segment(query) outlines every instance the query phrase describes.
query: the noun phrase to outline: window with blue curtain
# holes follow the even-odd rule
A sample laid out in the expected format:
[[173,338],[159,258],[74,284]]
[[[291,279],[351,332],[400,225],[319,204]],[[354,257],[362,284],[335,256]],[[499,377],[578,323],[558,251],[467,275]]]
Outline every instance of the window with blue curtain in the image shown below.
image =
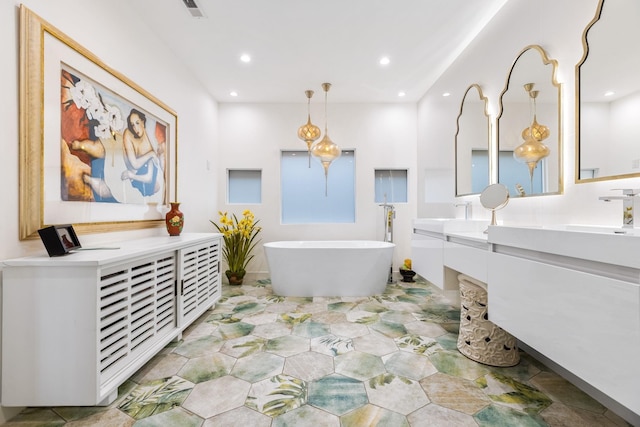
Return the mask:
[[375,176],[375,203],[384,203],[385,201],[389,203],[405,203],[408,201],[407,196],[407,169],[401,169],[393,170],[389,169],[376,169],[374,174]]
[[281,151],[281,180],[282,224],[340,223],[355,223],[355,152],[351,150],[344,150],[340,157],[330,164],[325,196],[325,174],[322,165],[316,158],[312,157],[310,163],[307,151]]
[[232,204],[236,203],[257,204],[261,203],[261,170],[228,169],[228,203]]

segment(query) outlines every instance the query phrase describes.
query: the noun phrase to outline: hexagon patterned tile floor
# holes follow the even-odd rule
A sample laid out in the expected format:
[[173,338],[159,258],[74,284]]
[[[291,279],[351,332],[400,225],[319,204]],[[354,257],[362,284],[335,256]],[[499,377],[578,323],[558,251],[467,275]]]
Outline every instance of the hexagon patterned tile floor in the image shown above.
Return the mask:
[[170,344],[120,387],[118,399],[108,407],[27,408],[5,426],[172,426],[180,427],[247,426],[346,427],[377,426],[384,427],[423,426],[624,426],[628,424],[606,408],[524,352],[518,367],[496,368],[471,361],[457,351],[456,344],[460,313],[437,288],[418,277],[415,283],[397,282],[388,286],[384,294],[370,297],[296,298],[273,295],[269,280],[262,280],[236,287],[223,286],[223,296],[215,306],[188,328],[180,342]]

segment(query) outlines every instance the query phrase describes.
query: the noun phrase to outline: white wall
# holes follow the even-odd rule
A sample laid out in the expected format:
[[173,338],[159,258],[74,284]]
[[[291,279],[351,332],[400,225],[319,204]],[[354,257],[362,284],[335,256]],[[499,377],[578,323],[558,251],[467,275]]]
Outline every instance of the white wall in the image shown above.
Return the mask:
[[[598,0],[541,0],[533,2],[526,0],[510,0],[489,24],[418,103],[418,192],[421,196],[418,203],[418,216],[433,217],[446,215],[462,217],[462,209],[453,210],[448,203],[465,200],[473,201],[473,218],[489,219],[489,214],[480,204],[476,195],[455,199],[451,190],[451,198],[423,199],[424,191],[453,183],[455,122],[465,90],[471,83],[478,83],[489,100],[495,134],[495,118],[498,111],[498,100],[506,82],[507,73],[516,57],[526,46],[534,44],[542,46],[550,57],[557,60],[559,65],[557,77],[562,84],[563,156],[564,194],[512,199],[508,205],[498,213],[498,220],[506,224],[542,224],[561,223],[621,225],[621,207],[616,203],[602,203],[597,196],[612,194],[611,188],[639,188],[640,178],[603,182],[575,184],[575,66],[582,57],[582,33],[595,14]],[[440,95],[448,91],[452,95],[445,98]]]
[[[416,104],[331,104],[329,93],[328,114],[328,129],[331,139],[342,149],[355,149],[356,185],[356,223],[347,224],[282,225],[280,219],[280,150],[306,150],[306,144],[297,138],[297,128],[308,121],[306,104],[219,104],[220,140],[219,154],[223,165],[218,171],[219,192],[218,201],[219,210],[240,214],[245,209],[252,209],[263,228],[261,243],[278,240],[307,240],[358,239],[383,240],[383,210],[374,200],[374,169],[408,169],[408,203],[395,203],[396,213],[394,240],[397,246],[394,257],[394,270],[402,259],[410,257],[410,239],[411,221],[416,215],[416,156]],[[226,200],[226,169],[262,169],[262,203],[258,205],[227,205]],[[268,269],[261,245],[247,270],[254,273],[265,273]],[[311,112],[312,122],[324,130],[324,103],[313,100]],[[331,91],[338,91],[339,87],[333,86]],[[212,220],[218,221],[217,214]]]
[[[94,1],[89,4],[72,0],[22,0],[24,4],[41,17],[96,55],[106,64],[120,72],[172,108],[178,114],[178,194],[186,220],[185,231],[212,231],[208,219],[215,210],[218,190],[217,179],[217,104],[182,66],[132,14],[128,0]],[[19,70],[18,13],[19,1],[2,1],[0,5],[0,52],[4,53],[0,65],[0,78],[3,82],[3,100],[0,104],[0,131],[2,135],[0,162],[0,172],[3,184],[0,188],[0,197],[3,212],[0,230],[2,241],[0,248],[0,260],[45,252],[40,240],[18,241],[18,123],[19,101],[18,92]],[[163,228],[121,233],[111,233],[80,236],[81,243],[86,246],[99,242],[167,233]],[[15,413],[16,408],[0,408],[0,423]],[[117,30],[110,30],[114,23],[118,23]],[[207,160],[212,166],[207,170]]]

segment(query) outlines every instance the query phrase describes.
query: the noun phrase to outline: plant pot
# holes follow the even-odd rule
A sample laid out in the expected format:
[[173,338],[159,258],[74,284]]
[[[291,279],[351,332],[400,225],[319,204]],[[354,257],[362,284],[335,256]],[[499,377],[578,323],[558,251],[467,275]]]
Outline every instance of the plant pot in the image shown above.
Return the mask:
[[247,271],[241,270],[243,271],[234,272],[230,270],[225,270],[225,274],[228,279],[230,285],[239,286],[237,285],[242,285],[244,276],[245,276],[246,272]]
[[405,282],[415,282],[413,279],[416,273],[412,270],[408,270],[400,269],[399,271],[402,276],[402,281]]

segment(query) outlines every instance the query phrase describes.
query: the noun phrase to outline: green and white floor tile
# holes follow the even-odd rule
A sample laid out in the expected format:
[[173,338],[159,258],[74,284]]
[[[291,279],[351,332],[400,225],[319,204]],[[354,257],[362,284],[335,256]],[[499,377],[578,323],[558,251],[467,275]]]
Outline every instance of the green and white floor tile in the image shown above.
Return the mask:
[[27,408],[5,426],[61,426],[228,427],[333,426],[337,427],[472,426],[628,426],[626,422],[539,362],[522,352],[520,365],[509,368],[496,368],[473,362],[458,352],[456,346],[460,312],[437,288],[419,278],[416,283],[397,283],[389,285],[383,295],[359,298],[293,298],[273,295],[269,281],[263,280],[236,287],[224,286],[222,299],[188,329],[180,342],[170,344],[120,387],[118,399],[108,407]]

